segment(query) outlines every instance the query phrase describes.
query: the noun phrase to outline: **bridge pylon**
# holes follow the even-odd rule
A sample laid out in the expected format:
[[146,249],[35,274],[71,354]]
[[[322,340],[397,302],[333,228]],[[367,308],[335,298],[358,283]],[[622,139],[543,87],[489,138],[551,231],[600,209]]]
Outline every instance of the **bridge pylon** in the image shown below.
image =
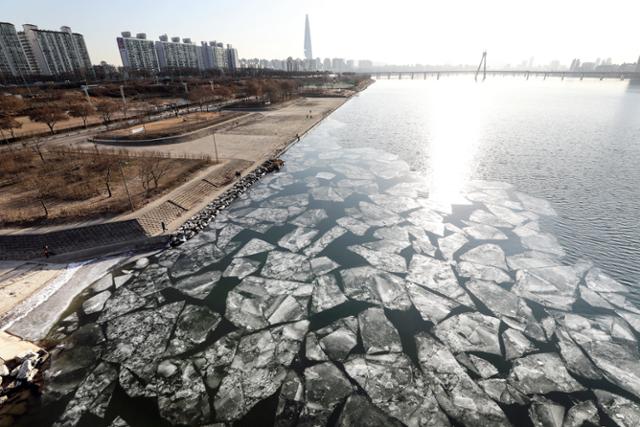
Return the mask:
[[477,70],[475,74],[475,80],[477,83],[479,73],[482,67],[483,71],[483,81],[486,80],[486,65],[487,53],[488,52],[484,51],[479,65]]

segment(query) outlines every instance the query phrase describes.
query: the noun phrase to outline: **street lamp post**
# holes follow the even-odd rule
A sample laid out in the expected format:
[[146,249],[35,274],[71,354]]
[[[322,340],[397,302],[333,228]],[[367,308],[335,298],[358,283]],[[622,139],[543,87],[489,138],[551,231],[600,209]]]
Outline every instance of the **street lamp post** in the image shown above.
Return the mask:
[[216,139],[215,136],[215,132],[212,133],[212,134],[214,146],[216,162],[217,165],[219,162],[218,152]]

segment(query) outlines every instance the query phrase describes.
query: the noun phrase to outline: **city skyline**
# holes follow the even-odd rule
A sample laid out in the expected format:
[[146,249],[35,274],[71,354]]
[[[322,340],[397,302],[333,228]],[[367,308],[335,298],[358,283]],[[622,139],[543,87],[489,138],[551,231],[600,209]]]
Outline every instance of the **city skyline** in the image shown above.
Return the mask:
[[[536,64],[550,64],[555,59],[567,67],[576,57],[589,62],[611,57],[614,63],[635,62],[640,52],[640,44],[632,37],[633,15],[640,8],[630,1],[614,0],[615,7],[601,8],[572,1],[553,6],[553,14],[546,10],[552,3],[546,0],[524,14],[514,5],[499,1],[490,1],[482,6],[464,1],[460,9],[445,5],[401,0],[392,8],[383,8],[358,1],[340,3],[340,13],[335,13],[335,8],[316,5],[309,1],[282,0],[269,7],[254,0],[237,2],[221,1],[214,5],[200,1],[190,2],[191,7],[178,8],[171,2],[142,0],[134,4],[116,0],[106,5],[88,4],[73,0],[55,6],[41,0],[25,0],[6,7],[1,20],[18,24],[34,22],[42,28],[58,28],[64,25],[70,26],[85,36],[90,56],[95,64],[103,60],[120,66],[120,56],[113,40],[123,31],[132,28],[148,33],[153,40],[162,34],[195,40],[231,40],[244,58],[305,58],[304,49],[299,42],[305,31],[302,18],[307,14],[314,20],[314,57],[370,59],[376,63],[445,65],[472,64],[478,61],[479,52],[486,49],[490,52],[489,66],[509,64],[516,66],[531,57],[536,57]],[[100,16],[100,20],[92,20],[92,16]],[[256,13],[246,14],[247,9]]]

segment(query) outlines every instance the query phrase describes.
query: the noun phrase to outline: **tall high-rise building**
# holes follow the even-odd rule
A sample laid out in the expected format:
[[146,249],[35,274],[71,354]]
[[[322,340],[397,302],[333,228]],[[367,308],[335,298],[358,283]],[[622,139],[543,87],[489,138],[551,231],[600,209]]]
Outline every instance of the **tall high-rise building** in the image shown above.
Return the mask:
[[225,49],[226,57],[226,68],[232,71],[238,70],[240,64],[239,63],[239,58],[237,49],[232,46],[231,44],[227,44],[227,48]]
[[43,75],[59,75],[92,73],[92,66],[83,36],[77,33],[73,33],[69,27],[65,26],[61,27],[60,31],[42,30],[35,25],[25,24],[22,32],[17,34],[20,40],[32,73]]
[[215,41],[209,42],[201,42],[201,54],[204,62],[203,67],[205,69],[226,69],[226,55],[223,43],[219,43]]
[[200,48],[191,42],[191,38],[184,38],[181,43],[180,37],[172,37],[170,41],[166,34],[160,36],[158,41],[155,42],[155,47],[158,60],[161,69],[200,69],[198,52]]
[[305,59],[309,60],[313,59],[312,46],[309,19],[308,15],[306,15],[305,20],[305,32],[304,49]]
[[138,33],[136,37],[132,37],[131,32],[126,31],[121,33],[122,37],[117,37],[117,42],[123,65],[126,70],[139,71],[158,72],[160,69],[159,63],[153,40],[148,40],[145,33]]
[[30,66],[15,28],[13,24],[0,22],[0,75],[19,77],[30,74],[31,72]]

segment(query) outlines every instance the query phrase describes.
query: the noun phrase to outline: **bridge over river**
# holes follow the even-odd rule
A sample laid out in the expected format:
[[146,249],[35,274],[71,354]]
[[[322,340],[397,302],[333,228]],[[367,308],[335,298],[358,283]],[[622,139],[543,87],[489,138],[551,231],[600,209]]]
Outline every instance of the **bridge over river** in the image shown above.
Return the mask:
[[534,77],[545,79],[549,77],[563,78],[577,78],[581,80],[585,78],[598,79],[640,80],[640,72],[616,71],[607,72],[593,71],[555,71],[511,70],[487,70],[485,74],[479,73],[475,70],[438,70],[422,71],[392,70],[394,71],[374,72],[370,75],[376,79],[421,79],[434,78],[439,79],[443,77],[462,75],[474,75],[478,79],[483,79],[487,77],[507,76],[520,77],[527,79]]

